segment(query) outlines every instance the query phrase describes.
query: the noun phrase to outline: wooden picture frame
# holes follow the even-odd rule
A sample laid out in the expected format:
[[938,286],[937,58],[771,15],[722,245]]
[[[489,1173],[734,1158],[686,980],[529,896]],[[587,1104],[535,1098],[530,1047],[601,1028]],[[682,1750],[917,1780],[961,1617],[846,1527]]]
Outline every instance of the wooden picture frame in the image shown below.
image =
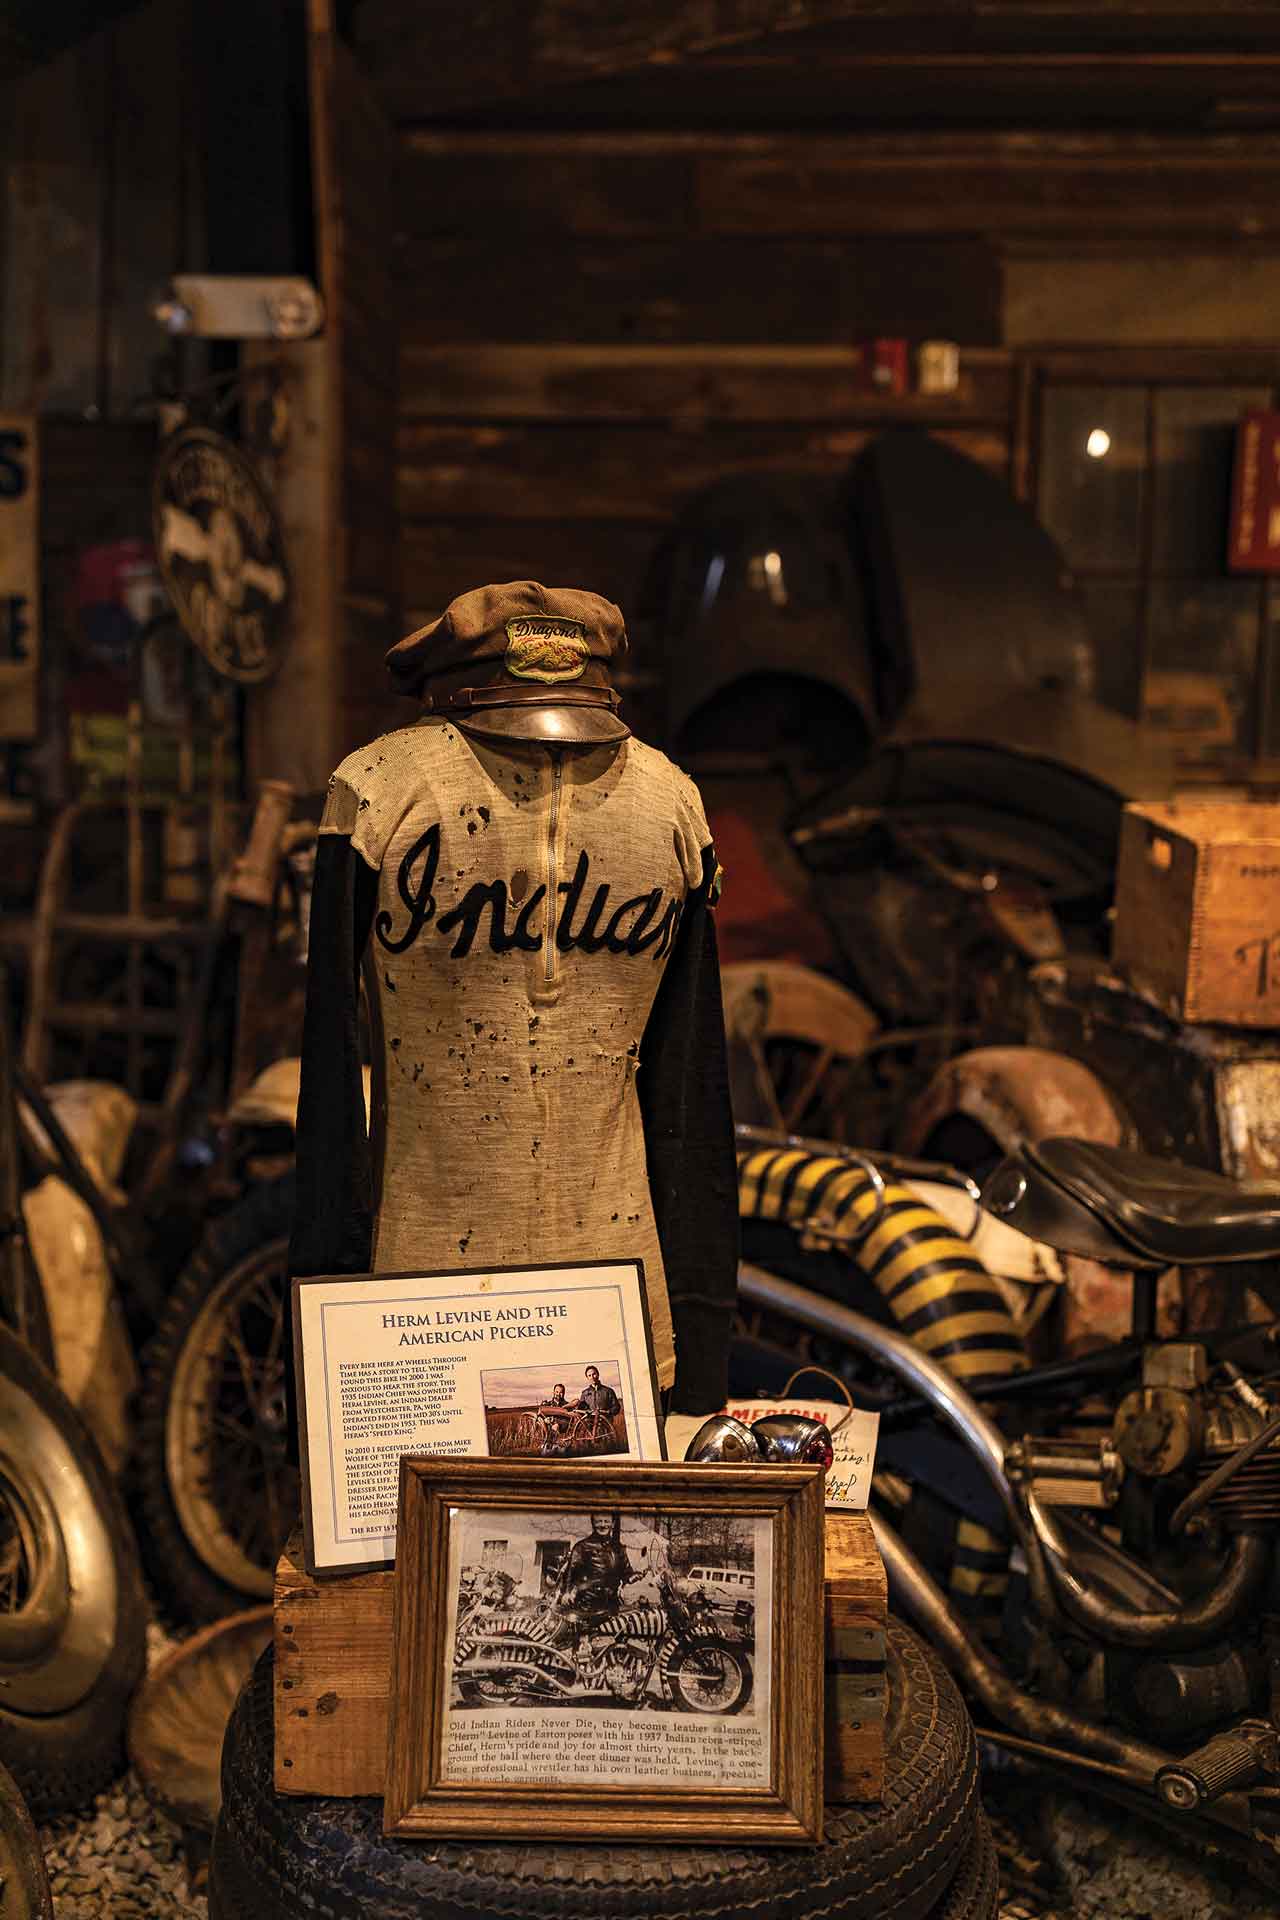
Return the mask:
[[[401,1468],[384,1831],[393,1835],[803,1844],[821,1839],[823,1756],[823,1473],[819,1467],[517,1462],[405,1457]],[[750,1580],[752,1598],[726,1617],[687,1574],[717,1551]],[[519,1564],[516,1588],[497,1594]],[[618,1578],[647,1590],[623,1594]]]

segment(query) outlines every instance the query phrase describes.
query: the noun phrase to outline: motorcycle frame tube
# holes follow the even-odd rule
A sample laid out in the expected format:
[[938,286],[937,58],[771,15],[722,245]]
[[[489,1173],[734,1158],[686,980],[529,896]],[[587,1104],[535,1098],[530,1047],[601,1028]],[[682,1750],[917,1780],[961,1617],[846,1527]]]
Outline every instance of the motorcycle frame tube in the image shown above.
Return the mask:
[[870,1516],[895,1605],[901,1606],[932,1641],[969,1690],[999,1722],[1036,1740],[1064,1745],[1120,1769],[1130,1783],[1151,1790],[1157,1773],[1171,1757],[1137,1738],[1106,1730],[1073,1711],[1025,1694],[999,1664],[972,1637],[935,1581],[895,1529],[876,1512]]
[[1026,1522],[1004,1468],[1006,1445],[1003,1435],[959,1381],[902,1334],[859,1313],[744,1261],[739,1267],[739,1293],[750,1303],[777,1310],[820,1332],[828,1333],[870,1354],[916,1390],[970,1449],[984,1470],[1008,1518],[1013,1537],[1025,1546]]
[[1058,1525],[1030,1494],[1025,1499],[1034,1534],[1027,1546],[1028,1561],[1041,1559],[1062,1608],[1078,1626],[1104,1643],[1141,1651],[1191,1651],[1225,1634],[1258,1596],[1267,1574],[1271,1555],[1270,1543],[1264,1535],[1242,1532],[1233,1537],[1229,1553],[1210,1593],[1193,1604],[1154,1611],[1131,1611],[1088,1588],[1069,1563],[1069,1549]]
[[[1092,1760],[1110,1775],[1136,1787],[1155,1801],[1154,1777],[1173,1757],[1134,1736],[1103,1728],[1071,1710],[1031,1696],[1020,1689],[1001,1665],[971,1637],[928,1572],[893,1528],[878,1514],[870,1515],[878,1547],[885,1564],[894,1603],[908,1613],[971,1693],[1001,1724],[1020,1732],[1047,1749],[1067,1748],[1066,1759],[1080,1755],[1083,1765]],[[1233,1793],[1198,1809],[1200,1817],[1249,1837],[1253,1831],[1246,1798]]]
[[739,1268],[739,1290],[746,1300],[781,1312],[867,1352],[926,1398],[945,1423],[962,1439],[987,1474],[1027,1559],[1033,1602],[1047,1620],[1060,1611],[1102,1643],[1150,1651],[1188,1651],[1225,1632],[1256,1596],[1267,1571],[1271,1547],[1263,1535],[1237,1534],[1216,1585],[1206,1597],[1188,1607],[1134,1612],[1090,1588],[1072,1568],[1070,1547],[1054,1516],[1030,1493],[1021,1502],[1005,1471],[1005,1437],[955,1378],[903,1335],[855,1311],[745,1262]]

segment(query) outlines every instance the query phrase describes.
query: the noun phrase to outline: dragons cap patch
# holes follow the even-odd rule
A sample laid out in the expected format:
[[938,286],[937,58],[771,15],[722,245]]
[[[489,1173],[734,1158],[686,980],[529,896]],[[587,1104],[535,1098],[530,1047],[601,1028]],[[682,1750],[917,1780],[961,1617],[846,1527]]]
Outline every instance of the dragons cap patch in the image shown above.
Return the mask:
[[584,623],[563,616],[527,614],[508,619],[505,624],[508,641],[504,663],[507,672],[517,679],[553,684],[575,680],[583,674],[589,658],[589,650]]

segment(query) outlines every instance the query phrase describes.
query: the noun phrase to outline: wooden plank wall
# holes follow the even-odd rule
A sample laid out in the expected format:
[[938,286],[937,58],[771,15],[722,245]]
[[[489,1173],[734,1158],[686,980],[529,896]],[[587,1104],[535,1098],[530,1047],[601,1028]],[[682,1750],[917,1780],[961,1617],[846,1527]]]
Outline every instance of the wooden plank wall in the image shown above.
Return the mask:
[[[65,685],[73,650],[75,565],[82,548],[128,537],[151,539],[150,482],[157,427],[137,409],[151,387],[151,364],[166,342],[150,311],[153,298],[176,267],[190,259],[201,225],[185,48],[185,9],[165,0],[154,0],[27,72],[11,88],[11,110],[0,130],[4,164],[0,195],[0,406],[40,416],[40,520],[43,645],[41,706],[45,724],[36,786],[46,806],[67,798]],[[12,899],[26,890],[16,879]]]
[[[728,147],[716,137],[678,133],[468,133],[407,129],[402,137],[396,264],[401,338],[397,493],[406,626],[421,624],[458,592],[485,581],[526,577],[591,587],[630,608],[655,541],[683,498],[725,475],[782,470],[837,476],[871,433],[890,420],[914,420],[998,471],[1008,460],[1013,380],[1000,340],[1001,279],[995,250],[961,231],[892,235],[884,208],[869,218],[851,190],[822,222],[805,212],[803,177],[791,180],[791,224],[781,212],[777,180],[716,185]],[[873,335],[958,339],[967,349],[960,392],[944,399],[889,401],[864,390],[855,345]]]
[[44,741],[42,795],[47,805],[71,798],[66,779],[67,724],[65,686],[71,663],[77,656],[75,588],[77,560],[84,548],[135,537],[149,538],[151,485],[155,448],[155,432],[148,423],[47,418],[40,424],[40,548],[43,639],[42,706],[50,730]]
[[334,314],[336,399],[342,427],[338,509],[339,543],[339,671],[343,692],[343,751],[376,733],[384,700],[381,656],[400,634],[399,542],[394,509],[397,412],[397,355],[399,334],[394,276],[393,238],[399,152],[396,136],[354,56],[340,40],[334,40],[333,137],[336,162],[332,273],[339,300]]
[[24,75],[14,92],[12,119],[5,142],[4,215],[5,270],[0,283],[0,406],[93,419],[125,418],[149,389],[150,363],[166,343],[149,310],[153,297],[176,267],[198,264],[199,180],[184,37],[185,9],[169,0],[151,2]]
[[[309,0],[309,47],[314,189],[320,281],[326,304],[321,401],[323,427],[319,445],[298,452],[323,466],[323,500],[304,538],[303,566],[324,578],[325,594],[307,631],[297,634],[298,671],[306,667],[326,675],[328,688],[319,690],[332,741],[309,740],[303,749],[312,785],[322,782],[334,760],[387,726],[382,656],[400,633],[399,547],[394,506],[398,325],[392,242],[399,150],[396,136],[353,54],[335,30],[330,0]],[[318,775],[319,756],[329,755]]]

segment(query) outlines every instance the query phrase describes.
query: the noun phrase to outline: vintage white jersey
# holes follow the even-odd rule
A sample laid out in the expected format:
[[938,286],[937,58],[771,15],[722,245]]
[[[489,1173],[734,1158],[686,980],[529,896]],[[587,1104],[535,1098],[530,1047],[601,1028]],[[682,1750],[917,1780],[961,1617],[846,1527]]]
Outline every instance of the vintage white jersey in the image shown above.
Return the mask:
[[446,720],[430,718],[382,737],[347,758],[332,778],[320,833],[343,836],[379,879],[365,968],[375,1029],[373,1271],[470,1268],[638,1257],[644,1264],[659,1384],[670,1385],[675,1363],[671,1314],[649,1181],[637,1081],[647,1023],[691,893],[702,886],[710,837],[697,789],[663,754],[634,739],[593,749],[480,742]]

